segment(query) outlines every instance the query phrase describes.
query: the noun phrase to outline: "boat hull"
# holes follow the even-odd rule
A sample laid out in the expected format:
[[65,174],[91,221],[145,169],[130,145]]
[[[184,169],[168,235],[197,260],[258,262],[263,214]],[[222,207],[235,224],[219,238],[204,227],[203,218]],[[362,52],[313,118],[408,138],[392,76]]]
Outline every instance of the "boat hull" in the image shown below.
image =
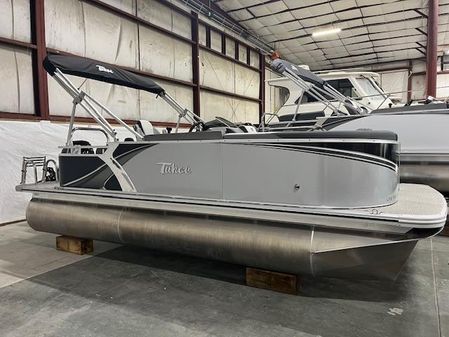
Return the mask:
[[148,141],[116,143],[107,144],[103,153],[82,154],[66,152],[59,155],[60,181],[61,187],[131,192],[149,194],[217,199],[230,201],[347,208],[381,206],[394,203],[397,199],[398,172],[396,135],[388,134],[395,139],[367,139],[369,132],[334,133],[314,132],[306,133],[274,133],[223,135],[219,132],[204,132],[197,135],[181,134],[152,136]]
[[400,182],[426,184],[431,186],[443,193],[449,193],[449,135],[444,127],[449,121],[449,113],[447,109],[437,112],[433,111],[413,112],[401,112],[395,113],[385,109],[383,113],[379,112],[371,115],[359,116],[352,118],[341,118],[342,123],[336,122],[338,118],[330,119],[328,124],[325,127],[330,130],[355,130],[360,129],[383,130],[387,129],[396,133],[401,144],[400,155]]
[[414,230],[404,233],[386,233],[328,228],[298,223],[272,222],[222,216],[213,216],[127,207],[44,199],[34,197],[27,208],[27,221],[32,228],[39,231],[119,243],[137,245],[155,249],[260,268],[303,275],[364,279],[395,279],[419,239],[436,234],[441,228]]

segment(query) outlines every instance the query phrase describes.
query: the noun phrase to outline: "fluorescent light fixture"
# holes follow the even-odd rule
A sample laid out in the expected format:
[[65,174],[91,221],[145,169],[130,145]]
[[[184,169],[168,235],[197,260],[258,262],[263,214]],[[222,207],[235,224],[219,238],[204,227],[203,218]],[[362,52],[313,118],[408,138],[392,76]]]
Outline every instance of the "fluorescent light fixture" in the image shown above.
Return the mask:
[[336,34],[340,33],[342,29],[340,28],[330,28],[328,29],[327,29],[316,31],[312,33],[312,37],[318,37],[328,35]]

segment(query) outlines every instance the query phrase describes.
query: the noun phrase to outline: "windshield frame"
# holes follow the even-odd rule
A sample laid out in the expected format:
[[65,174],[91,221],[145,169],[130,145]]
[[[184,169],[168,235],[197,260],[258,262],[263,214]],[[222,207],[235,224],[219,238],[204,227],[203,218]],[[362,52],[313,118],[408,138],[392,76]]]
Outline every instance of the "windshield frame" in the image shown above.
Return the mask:
[[[360,96],[363,98],[376,98],[378,97],[384,100],[388,98],[388,96],[377,84],[371,77],[363,75],[361,75],[356,77],[355,76],[355,80],[364,93],[368,93],[368,95],[366,95]],[[370,93],[365,89],[369,87],[365,87],[362,83],[369,83],[371,88],[377,93],[374,94]]]

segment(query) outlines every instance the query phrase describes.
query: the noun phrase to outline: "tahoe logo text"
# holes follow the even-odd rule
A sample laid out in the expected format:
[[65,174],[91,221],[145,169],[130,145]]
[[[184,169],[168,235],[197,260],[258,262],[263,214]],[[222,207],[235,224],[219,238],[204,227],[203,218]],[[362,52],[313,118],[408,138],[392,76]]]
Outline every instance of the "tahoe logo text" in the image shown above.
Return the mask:
[[96,65],[96,66],[98,70],[98,71],[103,72],[109,73],[113,74],[113,71],[112,70],[105,67],[101,65]]
[[157,165],[160,165],[160,174],[163,175],[171,174],[172,175],[182,175],[191,174],[192,172],[191,168],[187,166],[179,166],[173,163],[159,162],[161,163],[157,163]]

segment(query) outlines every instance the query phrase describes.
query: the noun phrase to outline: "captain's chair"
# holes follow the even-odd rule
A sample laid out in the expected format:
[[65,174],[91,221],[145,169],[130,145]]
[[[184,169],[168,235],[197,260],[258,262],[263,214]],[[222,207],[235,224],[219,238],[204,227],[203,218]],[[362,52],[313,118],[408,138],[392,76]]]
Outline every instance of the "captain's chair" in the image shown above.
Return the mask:
[[155,128],[153,126],[150,121],[144,120],[139,120],[133,127],[136,132],[143,136],[149,135],[160,134],[160,132]]

